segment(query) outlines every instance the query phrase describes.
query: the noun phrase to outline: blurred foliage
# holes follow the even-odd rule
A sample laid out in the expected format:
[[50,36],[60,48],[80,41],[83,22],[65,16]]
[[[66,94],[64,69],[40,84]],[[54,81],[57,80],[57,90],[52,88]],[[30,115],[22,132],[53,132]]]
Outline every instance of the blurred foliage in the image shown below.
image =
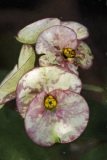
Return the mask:
[[80,160],[107,160],[107,142],[106,144],[102,144],[102,145],[96,147],[90,151],[80,158]]

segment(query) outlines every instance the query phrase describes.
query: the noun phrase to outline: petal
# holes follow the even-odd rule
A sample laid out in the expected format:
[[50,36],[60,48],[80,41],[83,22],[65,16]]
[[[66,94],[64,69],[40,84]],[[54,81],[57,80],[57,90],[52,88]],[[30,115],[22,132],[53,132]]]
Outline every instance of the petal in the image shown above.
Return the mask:
[[23,43],[29,44],[33,44],[37,42],[36,41],[40,33],[46,29],[55,25],[60,25],[60,20],[56,18],[45,18],[47,19],[43,19],[35,22],[29,25],[28,25],[19,31],[19,32],[16,38],[17,40]]
[[69,71],[72,73],[77,74],[75,75],[79,75],[78,70],[77,72],[78,67],[71,63],[67,61],[64,61],[63,57],[58,56],[60,57],[57,56],[57,58],[55,55],[51,54],[47,54],[42,56],[39,58],[39,65],[43,67],[44,66],[48,66],[57,65],[61,67],[63,67],[64,70]]
[[84,98],[78,94],[70,91],[71,90],[67,90],[63,92],[60,90],[56,90],[56,91],[50,94],[53,96],[55,96],[56,95],[58,103],[58,106],[56,111],[56,115],[58,119],[58,120],[55,125],[54,130],[55,134],[60,138],[61,142],[62,143],[66,143],[71,142],[78,138],[84,130],[86,127],[88,122],[89,116],[89,109],[87,104]]
[[70,22],[72,21],[68,22],[61,22],[61,25],[68,27],[75,31],[75,32],[77,35],[77,39],[80,39],[78,40],[83,39],[84,39],[88,37],[89,36],[88,29],[83,25],[77,22],[72,22],[74,21]]
[[44,98],[46,95],[45,91],[37,95],[31,103],[25,118],[25,127],[28,134],[31,139],[36,143],[43,146],[50,146],[58,142],[62,143],[66,143],[71,142],[78,138],[84,130],[86,128],[89,116],[89,111],[88,106],[85,100],[78,94],[72,92],[68,90],[66,91],[59,90],[55,90],[50,93],[49,94],[57,98],[57,105],[56,110],[52,111],[45,109],[44,104]]
[[51,54],[47,54],[42,56],[39,58],[39,64],[40,66],[44,66],[57,65],[59,64],[57,60],[55,55]]
[[93,62],[93,58],[94,58],[92,54],[91,50],[87,44],[83,42],[80,42],[79,46],[78,47],[78,51],[81,53],[78,53],[83,55],[82,58],[77,58],[77,64],[79,61],[79,65],[84,69],[87,69],[91,67]]
[[72,74],[63,69],[56,66],[51,66],[47,67],[41,67],[34,69],[23,76],[21,80],[19,82],[17,89],[17,103],[18,109],[22,116],[24,117],[27,109],[32,100],[36,95],[42,91],[49,92],[55,89],[65,89],[63,90],[69,89],[72,91],[79,93],[80,93],[81,89],[81,82],[79,78],[74,74]]
[[68,71],[77,75],[78,77],[79,75],[79,73],[77,69],[79,68],[75,65],[69,62],[62,62],[64,63],[60,63],[62,64],[60,65]]
[[62,26],[53,26],[41,33],[37,40],[36,46],[35,50],[36,49],[37,54],[53,54],[57,55],[55,54],[61,55],[61,53],[63,48],[70,48],[75,49],[77,46],[77,39],[76,35],[74,31],[66,27]]
[[[44,106],[44,97],[47,95],[45,94],[47,93],[43,92],[38,95],[37,96],[32,102],[30,105],[30,106],[26,114],[25,119],[25,125],[26,131],[31,139],[36,143],[42,146],[50,146],[55,143],[53,142],[55,141],[53,137],[53,133],[52,128],[54,127],[54,123],[52,121],[52,115],[48,109],[47,113],[46,110]],[[49,122],[50,124],[48,127]],[[51,128],[50,126],[51,124]]]

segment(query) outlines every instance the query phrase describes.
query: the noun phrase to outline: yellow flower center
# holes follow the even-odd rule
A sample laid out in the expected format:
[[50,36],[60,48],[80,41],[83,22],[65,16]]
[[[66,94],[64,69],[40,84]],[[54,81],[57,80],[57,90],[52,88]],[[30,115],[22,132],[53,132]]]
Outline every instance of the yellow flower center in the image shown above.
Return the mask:
[[63,51],[62,52],[64,57],[67,58],[75,58],[76,56],[76,54],[75,50],[74,50],[71,48],[63,48]]
[[55,98],[53,96],[49,95],[45,98],[44,102],[45,108],[51,110],[55,108],[56,108],[57,104],[57,102]]

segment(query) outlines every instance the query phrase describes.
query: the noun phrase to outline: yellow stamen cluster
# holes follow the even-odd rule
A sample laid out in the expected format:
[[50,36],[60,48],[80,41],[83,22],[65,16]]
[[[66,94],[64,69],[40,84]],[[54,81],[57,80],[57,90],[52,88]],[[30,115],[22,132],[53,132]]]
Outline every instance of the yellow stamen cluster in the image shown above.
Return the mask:
[[71,48],[63,48],[63,51],[62,51],[65,58],[75,58],[76,57],[76,53],[75,50],[74,50]]
[[55,108],[56,108],[57,104],[57,102],[55,98],[53,96],[49,95],[45,98],[44,102],[45,108],[51,110]]

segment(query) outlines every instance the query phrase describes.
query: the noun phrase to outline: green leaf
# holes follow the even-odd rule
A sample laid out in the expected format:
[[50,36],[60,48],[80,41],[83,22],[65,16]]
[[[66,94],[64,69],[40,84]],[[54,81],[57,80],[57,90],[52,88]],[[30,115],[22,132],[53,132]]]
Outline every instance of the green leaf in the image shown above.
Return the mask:
[[34,68],[35,60],[35,52],[32,46],[28,45],[23,45],[21,50],[18,62],[18,65],[15,65],[15,67],[13,69],[6,77],[2,82],[0,86],[0,104],[6,103],[8,101],[15,98],[15,93],[17,85],[19,80],[25,73]]

